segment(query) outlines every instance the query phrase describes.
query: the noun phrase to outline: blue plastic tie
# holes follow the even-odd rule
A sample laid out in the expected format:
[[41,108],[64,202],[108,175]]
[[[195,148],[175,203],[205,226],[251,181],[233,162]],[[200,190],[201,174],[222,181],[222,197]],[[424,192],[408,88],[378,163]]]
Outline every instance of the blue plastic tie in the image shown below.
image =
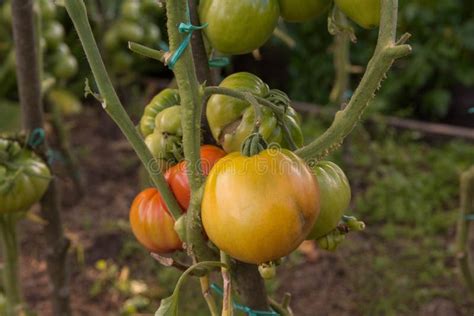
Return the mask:
[[468,113],[473,114],[474,114],[474,107],[471,107],[468,111]]
[[[234,308],[238,310],[240,310],[244,312],[249,316],[280,316],[279,314],[273,311],[258,311],[254,310],[247,306],[236,303],[233,301],[232,303]],[[212,282],[211,287],[215,292],[221,296],[223,296],[223,292],[221,288],[217,285],[213,283]]]
[[474,221],[474,214],[468,214],[465,216],[465,220],[468,221]]
[[227,66],[230,62],[229,58],[225,57],[215,57],[217,58],[210,59],[208,63],[211,68],[221,68]]
[[188,33],[188,34],[183,40],[179,46],[173,54],[167,64],[170,69],[173,69],[176,63],[182,55],[188,46],[190,42],[192,35],[193,31],[202,29],[206,27],[207,27],[207,23],[201,26],[195,26],[191,24],[187,23],[181,23],[178,27],[179,32],[182,33]]
[[27,144],[32,148],[34,149],[41,145],[44,142],[45,138],[45,132],[43,128],[35,128],[31,133],[28,138]]

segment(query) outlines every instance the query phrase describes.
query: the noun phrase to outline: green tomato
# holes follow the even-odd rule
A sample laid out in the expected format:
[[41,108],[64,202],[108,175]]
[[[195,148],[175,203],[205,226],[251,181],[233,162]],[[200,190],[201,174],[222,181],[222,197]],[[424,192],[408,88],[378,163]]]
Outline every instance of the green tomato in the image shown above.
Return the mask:
[[157,46],[161,39],[161,33],[160,29],[157,25],[152,23],[148,23],[144,28],[145,29],[144,42],[146,45],[153,46]]
[[114,68],[115,71],[119,73],[124,73],[128,71],[132,66],[134,62],[134,59],[130,52],[124,51],[116,51],[118,52],[113,52],[112,61]]
[[169,135],[173,135],[182,136],[181,117],[181,108],[178,104],[170,107],[163,110],[156,116],[155,121],[155,127],[154,132],[158,132],[165,133]]
[[283,19],[290,22],[305,22],[320,16],[330,7],[331,1],[329,0],[279,0],[281,12]]
[[39,201],[48,187],[51,177],[50,171],[46,164],[35,154],[31,151],[22,147],[16,142],[4,139],[0,139],[0,214],[4,213],[13,212],[25,211],[35,203]]
[[125,20],[120,20],[115,27],[117,27],[117,31],[120,39],[124,41],[140,42],[143,40],[144,36],[144,31],[142,27],[138,24],[134,22]]
[[146,15],[150,15],[151,14],[154,16],[158,16],[164,13],[164,7],[163,3],[156,0],[141,0],[140,2],[142,14]]
[[201,0],[199,7],[199,13],[201,24],[208,23],[208,26],[204,30],[205,35],[210,42],[213,48],[223,53],[232,55],[249,53],[263,45],[271,36],[279,18],[280,12],[278,0]]
[[107,51],[113,51],[117,49],[120,45],[120,37],[118,32],[116,28],[112,27],[113,28],[108,29],[105,34],[104,37],[104,46]]
[[162,111],[167,108],[180,104],[180,99],[179,95],[178,90],[174,89],[164,89],[158,94],[145,106],[144,113],[140,121],[140,130],[143,136],[145,137],[152,133],[155,129],[155,120],[157,115]]
[[52,20],[56,15],[56,6],[53,2],[53,0],[40,0],[39,2],[41,13],[41,15],[43,19],[43,21]]
[[140,5],[139,1],[135,0],[126,0],[122,3],[121,8],[121,13],[123,18],[133,21],[135,21],[139,20],[140,16]]
[[313,173],[316,177],[319,184],[320,192],[320,214],[307,238],[308,239],[318,239],[326,235],[336,227],[349,206],[351,198],[351,190],[348,179],[340,167],[329,161],[323,161],[316,164],[312,169]]
[[64,36],[65,32],[63,27],[62,24],[56,21],[50,21],[49,23],[45,24],[45,27],[43,31],[43,37],[45,38],[48,48],[55,48],[64,40]]
[[145,108],[144,113],[140,122],[140,131],[145,138],[145,142],[155,158],[166,160],[170,164],[180,161],[182,157],[182,136],[180,98],[177,89],[165,89],[153,98]]
[[[206,115],[213,137],[224,149],[228,153],[240,150],[241,145],[248,136],[253,132],[255,113],[254,108],[249,102],[223,95],[215,95],[209,98],[206,109]],[[254,75],[246,72],[241,72],[230,75],[221,82],[220,86],[225,88],[234,89],[243,92],[249,92],[258,97],[265,97],[270,93],[270,89],[261,79]],[[289,148],[289,144],[284,140],[283,131],[274,113],[268,107],[262,107],[262,120],[259,128],[259,132],[268,143],[276,143],[285,148]],[[295,111],[289,107],[284,118],[290,130],[291,135],[297,146],[303,146],[303,139],[301,130],[299,124],[299,119]]]
[[336,5],[338,6],[340,10],[355,22],[362,27],[368,29],[377,27],[380,23],[381,4],[381,0],[335,0]]
[[53,69],[53,73],[55,77],[66,80],[71,78],[77,74],[78,68],[78,64],[76,59],[73,55],[69,54],[58,54],[55,59],[55,61]]

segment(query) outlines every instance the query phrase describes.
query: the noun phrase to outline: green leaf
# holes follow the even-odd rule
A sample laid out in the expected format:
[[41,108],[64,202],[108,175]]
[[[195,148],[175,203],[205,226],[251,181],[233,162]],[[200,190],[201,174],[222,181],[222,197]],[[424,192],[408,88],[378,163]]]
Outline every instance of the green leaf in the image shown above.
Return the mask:
[[155,312],[155,316],[177,316],[178,314],[179,290],[180,292],[181,287],[189,273],[196,269],[204,268],[221,267],[226,267],[226,264],[216,261],[205,261],[195,264],[189,268],[181,275],[171,296],[161,300],[160,308]]

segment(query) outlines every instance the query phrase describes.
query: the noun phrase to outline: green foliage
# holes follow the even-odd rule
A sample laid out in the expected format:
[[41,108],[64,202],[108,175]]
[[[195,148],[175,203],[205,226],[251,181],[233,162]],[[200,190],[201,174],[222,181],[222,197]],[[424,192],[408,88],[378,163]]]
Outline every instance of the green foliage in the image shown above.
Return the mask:
[[[349,236],[341,248],[346,264],[352,268],[348,280],[356,292],[358,314],[377,315],[415,314],[420,307],[438,297],[445,297],[465,312],[467,302],[462,286],[453,286],[456,278],[452,264],[453,257],[449,245],[458,214],[459,174],[473,163],[474,145],[457,140],[441,143],[420,141],[418,133],[396,133],[384,126],[380,126],[371,134],[376,135],[374,139],[362,128],[356,129],[350,139],[350,147],[334,153],[329,159],[341,165],[348,175],[353,191],[354,214],[367,224],[366,233],[360,233],[357,238]],[[320,135],[327,123],[322,120],[307,119],[303,124],[304,135]],[[342,159],[344,152],[352,164],[347,166]]]
[[[444,117],[453,98],[453,88],[459,86],[474,86],[474,5],[471,0],[442,0],[438,1],[418,0],[400,0],[399,33],[409,32],[413,35],[409,42],[413,46],[414,54],[396,63],[376,100],[377,107],[383,112],[410,115],[431,119],[438,119]],[[328,102],[328,96],[334,75],[331,52],[327,48],[331,45],[332,37],[328,34],[325,19],[320,19],[311,23],[292,25],[291,30],[299,45],[294,52],[290,66],[291,80],[291,94],[293,98],[315,102],[324,104]],[[376,42],[377,30],[369,31],[356,27],[358,43],[351,45],[351,60],[353,64],[366,66]],[[354,88],[361,77],[354,75],[352,84]]]

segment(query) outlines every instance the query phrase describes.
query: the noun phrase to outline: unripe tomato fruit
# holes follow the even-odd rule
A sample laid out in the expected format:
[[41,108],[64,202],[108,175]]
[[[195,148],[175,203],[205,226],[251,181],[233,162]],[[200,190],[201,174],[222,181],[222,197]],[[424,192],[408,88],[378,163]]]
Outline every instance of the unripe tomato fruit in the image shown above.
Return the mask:
[[[216,94],[211,96],[207,102],[206,115],[213,137],[224,149],[228,153],[240,150],[242,143],[254,130],[255,113],[254,108],[249,102],[237,99],[229,96]],[[218,85],[221,87],[250,93],[258,97],[267,97],[271,91],[268,85],[263,82],[259,77],[247,72],[238,72],[227,77]],[[285,148],[290,148],[284,138],[282,129],[278,123],[276,115],[267,107],[263,107],[261,123],[258,131],[268,143],[276,143]],[[299,123],[299,118],[293,107],[287,107],[284,117],[291,135],[298,148],[303,145],[303,135]]]
[[340,10],[355,22],[362,27],[368,29],[377,27],[380,23],[381,4],[381,0],[335,0],[336,5],[338,6]]
[[328,0],[279,0],[280,5],[281,15],[283,19],[289,22],[305,22],[322,15],[329,7],[332,1]]
[[311,168],[318,181],[320,190],[320,214],[307,238],[308,239],[318,239],[329,233],[331,231],[337,226],[343,215],[349,206],[351,198],[351,190],[348,179],[340,167],[334,163],[329,161],[322,161]]
[[45,38],[47,45],[49,49],[53,49],[57,47],[59,44],[63,42],[65,33],[64,28],[62,24],[54,20],[47,23],[43,32],[43,37]]
[[127,20],[121,20],[116,24],[118,34],[121,40],[125,41],[140,42],[143,40],[144,35],[144,31],[142,27],[138,24],[134,22]]
[[158,190],[154,188],[148,188],[137,195],[132,204],[130,209],[129,218],[133,233],[139,242],[150,251],[161,254],[168,253],[182,249],[182,243],[174,229],[174,225],[175,221],[169,212]]
[[[165,177],[179,204],[183,210],[187,210],[190,202],[190,190],[185,161],[182,161],[166,171]],[[204,176],[208,175],[211,169],[217,161],[226,155],[224,151],[218,147],[210,145],[204,145],[200,147],[201,169]]]
[[304,161],[288,150],[267,149],[251,157],[242,156],[239,152],[232,153],[218,161],[211,171],[206,181],[202,204],[202,222],[209,239],[219,248],[231,256],[241,261],[254,264],[258,264],[275,260],[287,255],[297,248],[307,235],[312,227],[319,213],[319,190],[317,181]]
[[36,154],[25,148],[22,148],[19,143],[4,139],[0,139],[0,214],[4,213],[13,212],[25,211],[35,203],[39,201],[47,189],[50,181],[51,175],[49,168]]
[[63,79],[69,79],[75,75],[77,73],[78,69],[78,64],[76,58],[71,54],[59,54],[55,59],[55,63],[53,69],[53,73],[55,77]]
[[201,24],[208,23],[208,26],[203,30],[206,36],[213,48],[223,53],[232,55],[249,53],[263,45],[271,36],[276,25],[280,14],[278,0],[200,0],[199,13]]

